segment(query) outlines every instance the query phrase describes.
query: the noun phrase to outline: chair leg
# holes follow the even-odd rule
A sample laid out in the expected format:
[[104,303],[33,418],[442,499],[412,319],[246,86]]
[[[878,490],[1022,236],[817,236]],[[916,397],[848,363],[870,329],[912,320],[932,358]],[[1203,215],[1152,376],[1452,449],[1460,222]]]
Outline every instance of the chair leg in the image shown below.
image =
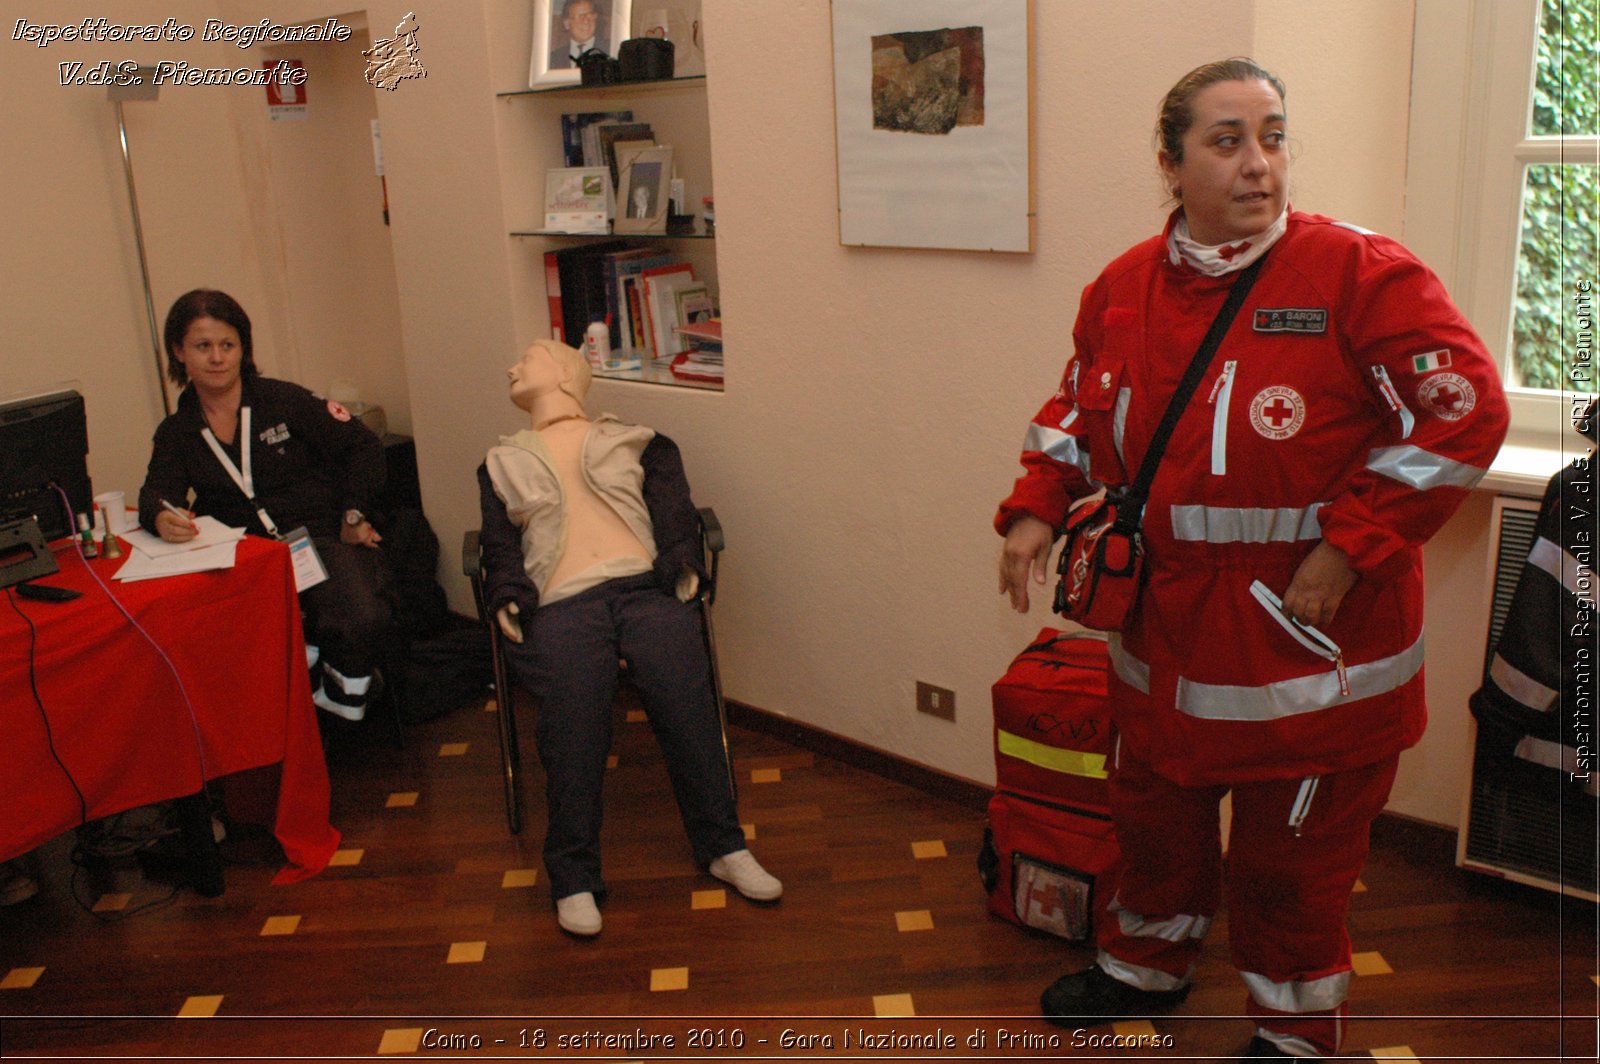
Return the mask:
[[[395,749],[405,749],[405,737],[404,701],[406,696],[404,673],[408,648],[397,634],[392,634],[389,641],[389,648],[382,653],[382,662],[376,667],[383,680],[383,700],[387,705]],[[369,709],[374,708],[373,704],[375,700],[369,699]]]
[[736,804],[738,796],[738,789],[729,740],[726,708],[721,681],[710,608],[703,596],[700,602],[704,640],[711,671],[714,695],[718,714],[723,754],[731,795]]
[[509,668],[501,651],[498,633],[491,631],[490,643],[497,698],[497,729],[499,738],[508,830],[513,835],[520,834],[522,825],[519,781],[520,757],[515,718],[515,691]]

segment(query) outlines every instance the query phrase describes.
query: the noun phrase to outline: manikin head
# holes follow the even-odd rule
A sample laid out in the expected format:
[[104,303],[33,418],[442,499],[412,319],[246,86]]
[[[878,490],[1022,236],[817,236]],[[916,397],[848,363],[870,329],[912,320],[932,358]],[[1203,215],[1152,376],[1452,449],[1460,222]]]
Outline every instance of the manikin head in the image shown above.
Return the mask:
[[591,368],[578,350],[556,340],[540,339],[530,344],[519,361],[509,368],[507,373],[512,401],[523,410],[532,411],[536,404],[559,395],[574,401],[581,409],[591,382]]

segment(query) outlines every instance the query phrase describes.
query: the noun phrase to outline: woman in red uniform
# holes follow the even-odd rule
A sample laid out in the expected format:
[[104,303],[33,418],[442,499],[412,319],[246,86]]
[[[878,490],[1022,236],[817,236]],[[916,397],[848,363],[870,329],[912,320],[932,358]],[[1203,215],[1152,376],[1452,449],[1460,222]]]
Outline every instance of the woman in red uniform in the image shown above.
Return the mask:
[[[1191,71],[1165,97],[1158,122],[1158,165],[1177,204],[1163,233],[1124,252],[1084,291],[1063,382],[1030,424],[1021,459],[1026,471],[999,510],[1001,592],[1026,611],[1030,581],[1041,588],[1054,535],[1075,500],[1131,481],[1173,391],[1240,270],[1266,255],[1259,276],[1177,424],[1152,486],[1144,517],[1147,580],[1125,631],[1111,636],[1113,710],[1121,733],[1111,778],[1112,811],[1127,864],[1092,968],[1061,977],[1043,993],[1043,1013],[1068,1027],[1150,1014],[1175,1006],[1187,993],[1202,939],[1227,887],[1231,955],[1245,982],[1256,1032],[1244,1060],[1332,1055],[1339,1047],[1351,968],[1346,903],[1367,851],[1370,822],[1385,805],[1401,751],[1417,742],[1425,726],[1421,549],[1486,471],[1503,437],[1508,416],[1495,365],[1436,277],[1400,244],[1354,226],[1291,210],[1284,85],[1252,61],[1234,58]],[[1224,875],[1218,803],[1231,790],[1233,819]]]

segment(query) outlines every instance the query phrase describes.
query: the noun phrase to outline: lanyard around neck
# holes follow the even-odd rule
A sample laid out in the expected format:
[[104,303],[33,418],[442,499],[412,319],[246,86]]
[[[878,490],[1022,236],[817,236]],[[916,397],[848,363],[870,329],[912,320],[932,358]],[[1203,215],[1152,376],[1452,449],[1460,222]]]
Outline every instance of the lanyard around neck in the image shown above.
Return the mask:
[[[209,426],[202,430],[202,435],[218,461],[250,502],[255,503],[255,495],[252,472],[251,441],[251,408],[247,405],[241,405],[239,413],[239,437],[242,468],[234,463]],[[279,536],[277,528],[265,510],[257,504],[256,513],[266,531],[275,538]]]

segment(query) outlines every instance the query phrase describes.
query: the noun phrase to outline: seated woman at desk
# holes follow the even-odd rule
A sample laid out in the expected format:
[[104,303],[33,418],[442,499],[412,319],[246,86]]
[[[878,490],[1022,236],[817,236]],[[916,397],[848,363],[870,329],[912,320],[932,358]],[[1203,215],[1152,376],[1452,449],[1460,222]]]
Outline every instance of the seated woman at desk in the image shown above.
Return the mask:
[[[350,721],[364,717],[378,642],[393,622],[388,577],[378,548],[381,537],[367,516],[382,487],[386,468],[380,440],[337,402],[320,399],[298,384],[261,377],[254,365],[250,319],[236,300],[221,291],[197,289],[178,298],[164,324],[168,376],[182,388],[176,411],[159,425],[139,504],[140,524],[169,542],[184,542],[198,535],[192,516],[207,515],[256,535],[284,538],[302,527],[309,535],[328,578],[300,592],[310,657],[321,673],[313,696],[318,707]],[[182,509],[193,489],[192,510]]]
[[479,468],[485,600],[505,637],[504,652],[515,677],[540,699],[535,736],[547,777],[547,829],[543,852],[561,927],[572,935],[593,936],[603,926],[595,900],[604,893],[600,855],[601,791],[610,745],[618,658],[624,658],[659,742],[696,861],[753,901],[775,901],[783,888],[748,851],[736,809],[699,609],[693,602],[704,574],[697,515],[676,445],[651,430],[603,415],[591,422],[583,409],[591,372],[579,351],[556,341],[538,340],[509,371],[511,400],[530,415],[530,427],[502,440]]

